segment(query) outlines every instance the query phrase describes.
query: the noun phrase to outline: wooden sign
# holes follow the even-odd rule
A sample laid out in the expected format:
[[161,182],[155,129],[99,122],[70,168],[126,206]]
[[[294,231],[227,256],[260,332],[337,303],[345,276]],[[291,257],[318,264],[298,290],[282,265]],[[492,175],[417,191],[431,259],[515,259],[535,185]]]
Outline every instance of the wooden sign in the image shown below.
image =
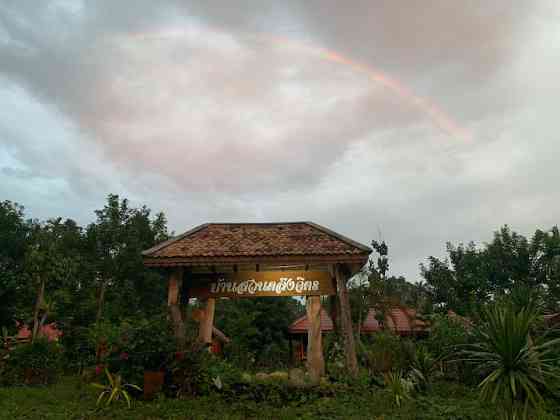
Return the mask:
[[185,280],[189,285],[188,292],[189,296],[198,298],[219,297],[250,297],[273,296],[296,296],[319,295],[336,295],[336,290],[334,281],[329,272],[317,271],[271,271],[267,272],[241,272],[222,274],[208,274],[191,276]]

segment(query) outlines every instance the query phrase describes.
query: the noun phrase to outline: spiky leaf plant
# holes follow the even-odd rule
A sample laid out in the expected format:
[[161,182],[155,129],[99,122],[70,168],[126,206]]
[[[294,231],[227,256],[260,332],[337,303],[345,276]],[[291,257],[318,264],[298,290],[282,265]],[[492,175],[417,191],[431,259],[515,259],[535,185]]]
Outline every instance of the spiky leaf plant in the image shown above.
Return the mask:
[[505,418],[514,419],[528,418],[542,407],[544,401],[543,393],[547,391],[553,392],[552,385],[560,376],[555,363],[557,356],[554,355],[555,347],[560,345],[560,339],[550,339],[545,336],[531,338],[531,330],[539,315],[532,305],[520,308],[511,302],[506,301],[492,305],[484,310],[483,322],[474,330],[476,344],[470,345],[465,352],[466,359],[476,364],[485,376],[479,386],[482,398],[488,401],[502,406]]
[[413,389],[413,384],[399,371],[391,371],[384,374],[385,385],[392,395],[394,403],[398,407],[400,407],[404,401],[412,399],[411,393]]
[[429,390],[432,381],[438,372],[438,366],[439,360],[433,356],[429,350],[424,345],[419,345],[416,349],[415,353],[413,357],[410,375],[411,380],[419,391],[425,391]]
[[123,383],[122,377],[119,375],[114,375],[110,373],[108,369],[105,369],[106,376],[110,384],[105,385],[97,383],[92,384],[92,386],[102,390],[97,399],[97,405],[100,405],[105,398],[105,405],[108,406],[114,401],[124,399],[130,409],[131,406],[131,398],[126,388],[131,388],[142,392],[142,389],[136,385],[127,383]]

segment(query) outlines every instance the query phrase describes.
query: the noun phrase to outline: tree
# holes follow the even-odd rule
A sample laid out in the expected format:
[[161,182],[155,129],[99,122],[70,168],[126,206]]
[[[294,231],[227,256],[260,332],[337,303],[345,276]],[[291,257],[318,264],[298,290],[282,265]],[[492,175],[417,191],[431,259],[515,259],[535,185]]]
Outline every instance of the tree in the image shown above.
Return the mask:
[[53,304],[47,302],[45,295],[47,284],[62,285],[67,285],[69,281],[77,272],[77,266],[73,259],[64,254],[64,239],[68,229],[73,229],[76,225],[72,220],[64,222],[59,218],[50,220],[44,224],[34,223],[30,241],[25,257],[25,269],[35,287],[36,295],[33,313],[33,319],[32,342],[36,339],[40,328],[46,320],[49,313],[53,309]]
[[0,327],[14,327],[14,320],[17,316],[20,300],[26,301],[26,296],[29,289],[24,283],[24,260],[30,232],[30,223],[24,220],[24,208],[18,204],[8,201],[0,202]]
[[[144,267],[141,252],[168,238],[165,215],[161,212],[151,219],[151,212],[147,207],[131,208],[127,199],[121,199],[118,195],[110,194],[104,208],[94,211],[98,219],[87,227],[86,239],[92,264],[93,283],[96,289],[96,322],[102,318],[107,301],[110,303],[108,317],[119,318],[126,308],[127,314],[142,313],[159,310],[165,299],[165,285],[160,274]],[[126,305],[121,304],[126,298]],[[111,296],[106,295],[111,292]]]
[[548,231],[537,230],[532,238],[529,249],[531,257],[532,273],[535,285],[541,285],[545,290],[546,309],[553,311],[560,311],[560,231],[556,225],[555,227]]
[[372,246],[378,255],[377,259],[371,258],[363,270],[352,279],[349,290],[352,307],[352,319],[358,326],[358,339],[361,338],[361,328],[365,318],[370,309],[375,308],[378,320],[382,326],[387,313],[392,307],[402,305],[412,307],[425,312],[431,312],[431,297],[424,283],[415,284],[409,282],[402,276],[388,276],[389,266],[388,254],[389,248],[385,242],[372,241]]
[[462,315],[475,315],[483,304],[495,300],[498,296],[509,293],[517,286],[524,285],[528,288],[541,291],[545,297],[547,310],[560,310],[560,234],[557,226],[546,232],[538,229],[530,241],[523,236],[511,230],[507,225],[494,233],[493,241],[478,248],[474,243],[455,245],[447,244],[448,257],[442,260],[435,257],[429,257],[427,265],[421,264],[421,273],[434,300],[434,304],[441,309],[451,309]]

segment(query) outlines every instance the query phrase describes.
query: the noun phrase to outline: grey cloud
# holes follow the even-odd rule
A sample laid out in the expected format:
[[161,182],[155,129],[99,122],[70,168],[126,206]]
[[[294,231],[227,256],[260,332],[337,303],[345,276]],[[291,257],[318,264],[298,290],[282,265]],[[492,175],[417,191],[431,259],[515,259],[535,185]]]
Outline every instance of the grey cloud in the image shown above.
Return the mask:
[[[0,102],[0,143],[21,166],[4,166],[0,146],[0,194],[29,203],[30,210],[41,215],[69,214],[87,221],[92,208],[100,206],[104,193],[121,192],[136,201],[167,212],[175,231],[206,220],[315,220],[367,243],[380,230],[393,248],[393,269],[417,278],[417,264],[427,255],[441,253],[446,240],[484,240],[499,224],[508,222],[525,232],[555,223],[554,214],[559,205],[555,106],[560,86],[557,80],[559,48],[557,24],[546,17],[559,12],[555,1],[450,2],[433,0],[420,2],[307,0],[269,1],[151,1],[41,2],[0,0],[0,95],[6,85],[17,106]],[[325,56],[323,47],[370,68],[382,70],[411,91],[430,100],[473,134],[468,140],[442,132],[413,99],[372,81],[371,74]]]

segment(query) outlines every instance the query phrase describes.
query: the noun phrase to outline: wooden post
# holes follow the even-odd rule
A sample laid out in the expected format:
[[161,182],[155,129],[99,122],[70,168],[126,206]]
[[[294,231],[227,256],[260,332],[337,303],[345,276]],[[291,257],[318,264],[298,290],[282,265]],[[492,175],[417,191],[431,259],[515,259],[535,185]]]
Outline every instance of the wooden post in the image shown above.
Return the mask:
[[311,377],[311,380],[315,383],[319,383],[321,377],[325,372],[325,368],[322,347],[322,338],[320,321],[321,315],[321,307],[320,296],[307,296],[307,318],[309,323],[307,353],[307,367]]
[[347,369],[349,374],[355,378],[358,374],[358,366],[354,339],[351,316],[350,306],[348,292],[346,283],[347,283],[346,275],[343,271],[343,267],[339,264],[334,267],[336,278],[340,308],[340,325],[344,339],[346,362]]
[[179,303],[179,292],[181,288],[183,280],[183,267],[175,267],[171,272],[169,277],[168,292],[168,304],[171,318],[173,325],[175,336],[179,350],[184,350],[186,343],[186,335],[185,326]]
[[212,333],[214,321],[215,305],[215,298],[207,298],[206,305],[204,310],[204,314],[201,320],[200,325],[199,334],[199,338],[202,343],[211,344],[212,342]]

